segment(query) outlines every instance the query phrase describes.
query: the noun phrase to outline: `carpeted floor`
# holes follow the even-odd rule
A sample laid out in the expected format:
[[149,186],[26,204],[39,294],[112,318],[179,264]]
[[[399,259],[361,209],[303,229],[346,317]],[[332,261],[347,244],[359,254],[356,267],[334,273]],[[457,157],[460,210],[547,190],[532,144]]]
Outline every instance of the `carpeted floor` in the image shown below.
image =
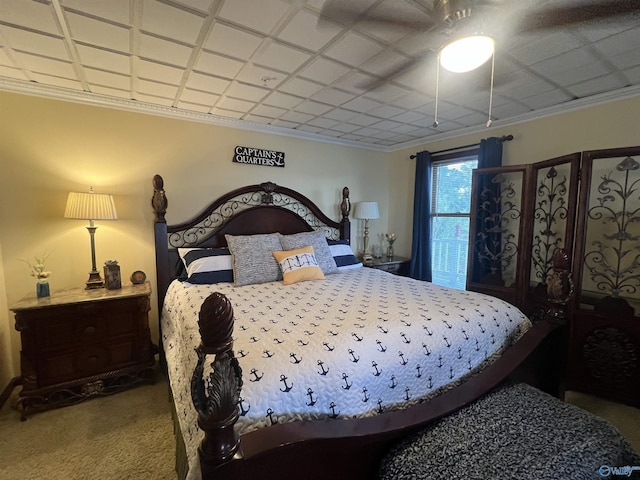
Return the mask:
[[[96,480],[156,480],[175,479],[174,466],[174,442],[166,377],[158,375],[156,385],[145,385],[110,396],[90,400],[74,406],[34,414],[25,422],[20,422],[20,413],[13,408],[17,399],[18,388],[0,411],[0,480],[83,480],[89,478]],[[632,444],[640,453],[640,409],[618,404],[580,393],[568,392],[566,400],[610,421]]]
[[140,386],[111,396],[93,399],[73,406],[32,414],[25,423],[20,421],[20,414],[14,407],[19,389],[15,390],[11,398],[0,411],[0,480],[83,480],[87,479],[104,480],[154,480],[175,479],[174,464],[174,441],[167,382],[166,377],[158,375],[156,384]]

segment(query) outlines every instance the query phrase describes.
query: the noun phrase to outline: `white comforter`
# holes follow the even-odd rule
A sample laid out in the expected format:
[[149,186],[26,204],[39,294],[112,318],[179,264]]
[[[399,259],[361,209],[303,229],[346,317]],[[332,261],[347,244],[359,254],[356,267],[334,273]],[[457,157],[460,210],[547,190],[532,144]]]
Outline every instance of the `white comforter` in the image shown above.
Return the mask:
[[530,326],[529,320],[516,308],[496,298],[471,292],[450,289],[368,268],[362,268],[328,276],[325,280],[304,282],[287,286],[279,282],[238,287],[231,284],[191,285],[174,281],[167,293],[162,314],[162,332],[171,385],[188,454],[191,473],[197,475],[197,446],[202,437],[191,401],[190,380],[197,358],[194,350],[200,341],[197,323],[200,304],[213,291],[223,292],[230,299],[235,313],[234,350],[242,368],[244,382],[241,394],[241,416],[236,427],[241,434],[276,423],[304,419],[366,416],[416,402],[487,365],[520,337]]

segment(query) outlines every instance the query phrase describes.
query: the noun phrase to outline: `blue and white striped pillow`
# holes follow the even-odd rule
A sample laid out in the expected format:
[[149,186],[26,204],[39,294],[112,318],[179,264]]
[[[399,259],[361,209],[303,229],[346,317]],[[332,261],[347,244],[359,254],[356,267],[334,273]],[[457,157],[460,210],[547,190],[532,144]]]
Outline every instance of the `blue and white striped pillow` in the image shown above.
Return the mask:
[[211,284],[227,282],[233,282],[233,269],[231,253],[228,248],[179,248],[178,253],[185,266],[187,274],[186,282],[193,284]]
[[361,268],[363,265],[357,258],[354,253],[347,240],[328,240],[328,245],[334,260],[335,261],[339,271],[344,271],[357,268]]

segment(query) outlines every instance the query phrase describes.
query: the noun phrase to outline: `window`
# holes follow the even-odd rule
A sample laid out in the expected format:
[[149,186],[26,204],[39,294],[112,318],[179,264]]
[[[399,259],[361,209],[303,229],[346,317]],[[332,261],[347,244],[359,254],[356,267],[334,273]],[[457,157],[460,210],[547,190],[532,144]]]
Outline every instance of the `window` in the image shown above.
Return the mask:
[[433,283],[459,289],[465,289],[466,277],[470,211],[472,170],[477,167],[477,154],[470,155],[468,151],[463,156],[433,161],[432,168],[431,226],[432,274]]

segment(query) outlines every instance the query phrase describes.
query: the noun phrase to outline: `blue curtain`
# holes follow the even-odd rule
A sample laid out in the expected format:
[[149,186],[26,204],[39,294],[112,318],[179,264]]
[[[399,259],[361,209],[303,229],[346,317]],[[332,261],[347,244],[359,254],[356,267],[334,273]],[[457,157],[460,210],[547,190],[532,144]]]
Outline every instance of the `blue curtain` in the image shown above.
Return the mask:
[[[471,220],[476,222],[476,238],[470,240],[473,246],[472,252],[472,270],[471,275],[474,282],[486,283],[499,285],[503,285],[501,269],[492,274],[489,266],[482,263],[475,254],[477,247],[481,250],[487,249],[493,254],[497,254],[496,250],[501,244],[501,232],[486,232],[487,223],[486,216],[492,218],[492,214],[500,216],[500,204],[490,200],[488,204],[491,211],[484,211],[482,215],[472,211]],[[478,168],[485,168],[498,167],[502,165],[502,159],[503,143],[501,138],[489,137],[489,138],[481,140],[478,153]],[[490,199],[495,199],[499,197],[500,185],[491,183],[491,178],[495,175],[484,175],[479,177],[479,184],[476,190],[478,196],[484,191],[490,193]],[[479,246],[475,244],[481,233],[486,234],[486,238],[491,240]],[[478,206],[482,201],[480,198],[476,198]]]
[[502,163],[502,159],[503,143],[501,138],[495,137],[489,137],[489,138],[481,140],[478,153],[478,168],[500,167]]
[[431,222],[430,211],[432,187],[431,182],[432,172],[431,155],[428,151],[418,152],[416,158],[416,167],[414,197],[412,249],[409,276],[419,280],[432,281],[431,255],[431,241],[430,237],[431,229]]

